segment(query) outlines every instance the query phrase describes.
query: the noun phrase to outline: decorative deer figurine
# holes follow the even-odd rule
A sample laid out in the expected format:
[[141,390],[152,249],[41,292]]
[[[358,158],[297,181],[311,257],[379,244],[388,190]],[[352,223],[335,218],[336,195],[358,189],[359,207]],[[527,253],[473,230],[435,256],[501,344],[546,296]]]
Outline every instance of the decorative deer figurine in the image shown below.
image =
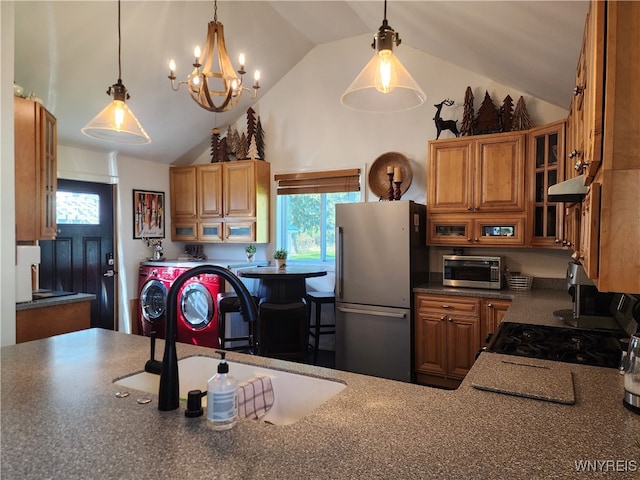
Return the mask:
[[457,127],[457,120],[443,120],[440,115],[441,110],[443,105],[450,106],[454,105],[454,101],[449,99],[445,99],[440,103],[433,106],[437,108],[435,117],[433,118],[437,131],[437,135],[436,139],[438,139],[441,131],[446,130],[450,130],[458,138],[459,134]]

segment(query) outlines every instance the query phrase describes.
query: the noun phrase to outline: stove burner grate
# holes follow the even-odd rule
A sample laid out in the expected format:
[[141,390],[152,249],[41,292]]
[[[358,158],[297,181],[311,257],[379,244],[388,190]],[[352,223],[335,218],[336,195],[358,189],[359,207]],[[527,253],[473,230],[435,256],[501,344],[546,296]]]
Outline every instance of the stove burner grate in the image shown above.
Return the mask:
[[626,337],[625,332],[610,330],[590,330],[542,325],[523,324],[512,322],[502,322],[498,330],[491,341],[486,351],[532,358],[545,359],[578,364],[618,368],[622,352],[621,339]]

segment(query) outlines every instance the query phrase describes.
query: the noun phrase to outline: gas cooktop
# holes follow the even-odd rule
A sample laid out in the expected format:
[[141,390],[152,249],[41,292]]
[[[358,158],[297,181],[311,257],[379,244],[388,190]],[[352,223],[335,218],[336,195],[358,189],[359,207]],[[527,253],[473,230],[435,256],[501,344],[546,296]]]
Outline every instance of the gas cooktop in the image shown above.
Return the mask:
[[623,330],[592,330],[517,323],[513,322],[502,322],[497,332],[493,335],[487,348],[490,352],[578,364],[618,368],[620,363],[623,348],[621,340],[629,337]]

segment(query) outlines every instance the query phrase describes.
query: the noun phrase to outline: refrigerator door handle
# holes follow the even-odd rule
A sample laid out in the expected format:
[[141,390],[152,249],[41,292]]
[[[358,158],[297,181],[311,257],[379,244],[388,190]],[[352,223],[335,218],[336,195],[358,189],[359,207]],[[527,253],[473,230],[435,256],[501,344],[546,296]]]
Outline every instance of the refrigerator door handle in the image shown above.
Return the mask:
[[407,313],[392,313],[380,311],[370,310],[358,309],[343,307],[338,307],[337,310],[344,313],[352,313],[369,315],[396,318],[405,318]]
[[343,290],[344,286],[343,271],[343,227],[336,227],[336,272],[337,294],[337,299],[342,299],[344,294]]

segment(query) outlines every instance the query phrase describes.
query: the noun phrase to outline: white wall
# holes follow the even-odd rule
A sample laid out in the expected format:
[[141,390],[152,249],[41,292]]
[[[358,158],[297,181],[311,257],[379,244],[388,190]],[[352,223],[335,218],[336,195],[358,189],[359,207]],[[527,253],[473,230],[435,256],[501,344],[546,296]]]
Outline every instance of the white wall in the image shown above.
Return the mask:
[[[467,86],[472,87],[478,108],[486,90],[498,106],[508,93],[515,101],[523,94],[533,123],[539,125],[566,117],[567,111],[421,52],[404,43],[396,49],[397,55],[427,94],[427,102],[417,109],[389,114],[370,114],[349,110],[339,103],[340,96],[372,55],[370,34],[317,46],[277,84],[263,96],[254,108],[260,116],[265,133],[267,159],[272,165],[272,174],[323,169],[359,168],[363,170],[363,189],[368,190],[366,179],[367,169],[378,156],[389,151],[400,151],[411,160],[414,175],[412,185],[403,198],[426,202],[426,176],[427,142],[436,136],[433,120],[434,104],[448,97],[456,102],[454,107],[443,109],[442,118],[461,120],[464,96]],[[59,145],[59,176],[65,178],[117,184],[118,263],[120,299],[118,306],[120,330],[130,330],[129,300],[137,297],[137,263],[151,254],[141,240],[132,240],[132,188],[164,191],[170,203],[168,166],[149,161],[95,152]],[[13,180],[12,123],[13,109],[2,103],[2,128],[2,193],[0,199],[2,225],[14,225],[13,208]],[[15,342],[13,274],[11,248],[0,248],[2,271],[0,288],[3,332],[9,332],[7,342]],[[514,252],[514,262],[520,265],[522,271],[539,276],[564,277],[564,254],[537,251]],[[13,19],[11,2],[0,2],[2,6],[2,100],[9,96],[12,81],[4,66],[13,59]],[[209,258],[244,258],[241,245],[213,245],[205,247]],[[164,244],[166,258],[177,258],[184,244],[172,244],[168,237]],[[13,228],[2,228],[1,246],[14,244]],[[270,258],[270,246],[258,248],[257,259]],[[275,239],[275,193],[273,189],[272,208],[272,238]],[[195,163],[210,162],[208,147]],[[243,117],[236,127],[242,131],[246,123]],[[366,192],[367,201],[378,201],[370,193]],[[437,261],[431,260],[432,270],[437,272]],[[441,138],[451,135],[446,131]]]
[[[323,169],[360,168],[365,172],[363,186],[368,190],[366,178],[367,170],[378,156],[389,151],[400,151],[410,159],[414,174],[411,186],[403,198],[426,203],[426,180],[427,142],[436,137],[433,105],[449,97],[456,104],[442,111],[442,118],[461,121],[466,87],[472,87],[476,112],[487,90],[496,106],[500,106],[506,95],[510,95],[515,103],[523,95],[533,126],[541,125],[567,117],[567,110],[534,98],[513,88],[505,86],[421,52],[403,43],[394,51],[427,95],[426,103],[413,110],[387,114],[374,114],[351,111],[340,104],[340,96],[372,55],[369,36],[361,36],[316,47],[286,76],[263,97],[254,108],[260,117],[266,136],[266,156],[272,167],[272,174]],[[569,253],[562,251],[515,249],[501,249],[488,252],[508,257],[508,265],[535,276],[564,278]],[[450,253],[450,249],[431,249],[430,271],[441,271],[441,254]],[[378,201],[374,195],[367,191],[366,201]],[[448,131],[441,134],[441,139],[454,136]],[[272,221],[272,237],[275,238],[275,225]]]
[[[145,160],[118,156],[115,151],[108,154],[63,146],[58,147],[58,178],[87,181],[117,185],[115,219],[117,240],[115,245],[118,294],[119,331],[131,332],[132,322],[136,320],[135,312],[129,312],[129,301],[137,298],[138,278],[138,264],[151,256],[151,251],[141,239],[133,239],[133,189],[160,191],[165,192],[165,201],[170,202],[169,176],[169,166]],[[165,257],[176,259],[182,250],[182,245],[170,242],[170,222],[168,218],[165,225],[167,240],[163,242]]]

